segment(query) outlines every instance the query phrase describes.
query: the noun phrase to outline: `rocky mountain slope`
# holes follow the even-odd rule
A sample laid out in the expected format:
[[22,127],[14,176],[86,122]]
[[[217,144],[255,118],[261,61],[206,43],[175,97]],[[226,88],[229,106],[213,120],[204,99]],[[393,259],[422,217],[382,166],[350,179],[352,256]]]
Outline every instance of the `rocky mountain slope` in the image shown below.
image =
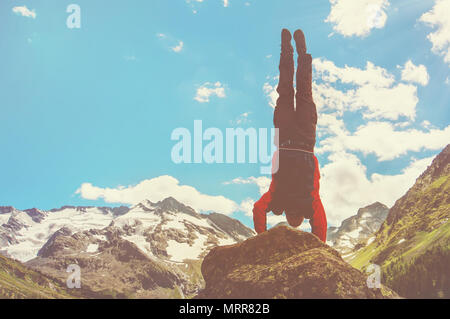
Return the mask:
[[237,244],[213,248],[205,258],[202,265],[202,273],[206,283],[205,289],[200,292],[197,298],[229,299],[234,298],[243,299],[298,298],[395,298],[399,296],[385,287],[378,289],[370,289],[366,282],[367,276],[351,266],[343,260],[338,252],[322,242],[313,235],[284,226],[278,226],[262,234]]
[[8,210],[9,219],[0,229],[3,253],[23,261],[28,265],[48,275],[62,280],[67,278],[66,268],[71,264],[78,264],[81,268],[83,284],[96,293],[111,297],[156,298],[188,297],[196,293],[204,284],[200,271],[200,260],[215,246],[236,243],[254,235],[253,231],[243,225],[238,221],[221,214],[200,214],[172,198],[156,203],[145,201],[129,209],[121,209],[119,213],[109,208],[85,207],[65,207],[61,209],[47,212],[37,210],[29,211]]
[[330,227],[328,230],[327,239],[327,243],[344,255],[351,253],[355,248],[357,249],[366,244],[374,240],[374,235],[379,229],[382,224],[385,220],[389,211],[388,207],[381,203],[377,202],[364,208],[359,209],[357,215],[351,217],[344,220],[338,228],[334,227]]
[[51,299],[55,298],[59,299],[76,298],[65,287],[62,283],[42,274],[42,273],[32,270],[18,262],[0,255],[0,299],[25,299],[29,298],[38,299]]
[[426,298],[450,298],[450,153],[450,144],[433,160],[433,162],[417,180],[415,184],[390,210],[386,220],[377,233],[375,239],[371,244],[356,252],[349,260],[356,267],[362,269],[370,263],[382,265],[384,282],[403,296],[413,298],[417,297]]

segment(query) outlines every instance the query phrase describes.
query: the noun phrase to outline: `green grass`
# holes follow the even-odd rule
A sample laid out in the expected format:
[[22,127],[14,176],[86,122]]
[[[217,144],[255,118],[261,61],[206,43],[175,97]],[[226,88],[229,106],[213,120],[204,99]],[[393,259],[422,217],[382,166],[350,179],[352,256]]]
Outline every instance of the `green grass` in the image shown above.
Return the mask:
[[59,299],[76,298],[69,293],[62,285],[61,283],[28,268],[17,262],[0,255],[0,298],[5,299]]
[[370,260],[376,255],[379,250],[377,248],[375,243],[371,243],[371,244],[365,247],[358,252],[353,258],[349,260],[349,263],[354,267],[360,270],[363,270],[366,266],[370,264]]
[[[402,259],[405,261],[410,261],[411,259],[420,255],[435,245],[450,238],[450,221],[447,221],[445,224],[431,232],[419,232],[411,239],[406,242],[401,244],[403,248],[407,244],[407,249],[399,255],[385,260],[381,266],[384,267],[395,261]],[[354,258],[347,261],[355,268],[362,270],[371,263],[371,260],[381,252],[387,246],[376,246],[376,243],[374,242],[357,252]],[[392,245],[398,245],[397,243]]]

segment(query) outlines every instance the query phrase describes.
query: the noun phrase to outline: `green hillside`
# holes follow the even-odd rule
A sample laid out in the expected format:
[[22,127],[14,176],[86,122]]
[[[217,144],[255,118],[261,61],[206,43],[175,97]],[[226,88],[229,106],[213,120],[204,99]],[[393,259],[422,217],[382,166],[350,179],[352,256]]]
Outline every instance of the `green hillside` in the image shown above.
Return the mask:
[[450,174],[450,149],[448,145],[440,155],[435,159],[430,167],[417,179],[416,183],[391,209],[386,221],[376,235],[376,239],[369,245],[355,253],[348,261],[356,268],[363,269],[370,263],[377,264],[382,267],[383,283],[405,297],[414,298],[450,298]]
[[40,273],[30,269],[18,262],[0,255],[0,299],[60,299],[75,298],[64,288],[63,284]]

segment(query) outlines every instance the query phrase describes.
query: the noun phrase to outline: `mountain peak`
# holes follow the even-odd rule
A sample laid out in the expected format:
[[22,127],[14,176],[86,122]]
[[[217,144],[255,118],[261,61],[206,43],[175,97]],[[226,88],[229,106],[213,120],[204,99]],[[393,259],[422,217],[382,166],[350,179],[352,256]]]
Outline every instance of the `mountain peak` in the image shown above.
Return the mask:
[[379,202],[375,202],[375,203],[369,205],[358,210],[357,217],[360,218],[365,214],[369,214],[373,216],[376,216],[381,214],[383,219],[385,218],[389,209],[389,207],[384,204]]
[[181,212],[194,216],[198,217],[199,215],[194,209],[189,206],[185,205],[177,200],[173,197],[168,197],[163,200],[156,203],[155,206],[159,208],[160,210],[164,211],[168,211]]
[[438,178],[445,175],[449,175],[450,171],[450,166],[448,165],[450,162],[450,144],[448,144],[433,160],[431,164],[419,178],[418,180],[425,179],[428,175],[431,179],[433,181]]
[[342,253],[345,254],[349,253],[363,241],[367,240],[377,232],[388,215],[389,209],[387,206],[379,202],[375,202],[375,203],[359,209],[356,215],[350,217],[344,220],[339,228],[328,229],[327,241],[336,249]]
[[0,214],[7,214],[12,213],[15,209],[14,207],[10,206],[0,206]]

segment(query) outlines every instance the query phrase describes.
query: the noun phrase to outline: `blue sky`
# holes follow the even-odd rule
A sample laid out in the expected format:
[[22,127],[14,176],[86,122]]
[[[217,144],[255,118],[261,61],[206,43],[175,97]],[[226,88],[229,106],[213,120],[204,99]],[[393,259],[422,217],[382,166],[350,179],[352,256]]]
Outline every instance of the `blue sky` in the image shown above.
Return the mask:
[[[450,23],[442,9],[450,9],[449,0],[394,1],[382,0],[363,0],[356,7],[348,5],[348,1],[250,0],[103,1],[0,1],[0,151],[0,205],[11,205],[21,209],[33,207],[48,209],[65,205],[131,205],[143,196],[155,200],[171,195],[202,211],[215,210],[232,215],[250,226],[249,208],[268,184],[268,178],[260,175],[257,164],[174,164],[171,159],[171,132],[178,127],[193,129],[193,121],[201,118],[204,127],[224,128],[237,126],[271,128],[273,109],[270,105],[277,77],[281,28],[302,29],[306,35],[308,48],[314,59],[314,95],[319,113],[317,153],[322,170],[322,195],[330,224],[337,224],[343,219],[356,213],[356,209],[378,200],[390,205],[406,191],[431,160],[450,141],[449,74],[450,59],[448,27]],[[75,2],[81,9],[81,29],[68,29],[66,6]]]

